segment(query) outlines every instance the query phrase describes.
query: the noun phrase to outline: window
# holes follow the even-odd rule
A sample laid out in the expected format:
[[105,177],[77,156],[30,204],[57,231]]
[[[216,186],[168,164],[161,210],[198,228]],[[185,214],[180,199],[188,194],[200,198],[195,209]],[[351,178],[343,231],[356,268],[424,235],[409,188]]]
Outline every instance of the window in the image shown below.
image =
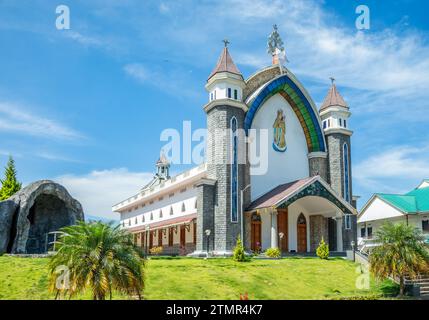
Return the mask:
[[342,119],[340,117],[339,121],[339,125],[341,128],[342,124]]
[[323,121],[323,129],[326,129],[327,125],[327,122],[325,121]]
[[153,212],[151,212],[150,215],[150,220],[153,220]]
[[372,227],[367,227],[367,237],[370,238],[372,237]]
[[216,89],[214,92],[214,99],[216,99]]
[[352,223],[351,222],[352,215],[348,214],[346,214],[345,217],[345,228],[346,230],[350,230],[351,228]]
[[365,237],[366,233],[366,231],[365,227],[362,227],[361,230],[361,237]]
[[214,97],[213,93],[211,93],[210,96],[210,101],[212,101]]
[[123,221],[122,224],[123,227],[125,227],[125,221]]
[[142,219],[142,223],[146,222],[145,221],[145,216],[143,214]]
[[135,226],[138,222],[137,217],[135,217]]
[[198,205],[197,201],[196,199],[194,208],[197,209],[197,203]]
[[128,222],[128,226],[131,226],[131,219],[129,219]]
[[344,124],[343,122],[345,129],[347,127],[345,118],[344,120]]
[[349,180],[349,162],[348,145],[345,143],[344,142],[343,149],[343,153],[344,175],[343,180],[344,184],[343,189],[344,194],[343,195],[344,199],[348,202],[350,202],[350,194],[349,187],[350,189]]
[[238,90],[235,89],[234,92],[234,99],[237,100],[238,100]]
[[163,213],[161,209],[160,211],[159,216],[161,219],[163,217]]
[[429,232],[429,220],[423,220],[422,223],[422,231],[425,232]]
[[238,222],[238,161],[237,156],[238,141],[237,124],[237,120],[234,116],[231,120],[231,129],[232,133],[231,138],[232,157],[231,162],[231,222]]
[[171,205],[170,210],[170,215],[173,215],[174,211],[173,213],[173,208]]
[[327,126],[329,129],[330,125],[330,119],[328,119],[327,122]]
[[228,88],[227,91],[227,97],[230,98],[231,98],[231,88]]
[[186,208],[185,209],[185,204],[183,201],[181,209],[182,212],[185,212]]

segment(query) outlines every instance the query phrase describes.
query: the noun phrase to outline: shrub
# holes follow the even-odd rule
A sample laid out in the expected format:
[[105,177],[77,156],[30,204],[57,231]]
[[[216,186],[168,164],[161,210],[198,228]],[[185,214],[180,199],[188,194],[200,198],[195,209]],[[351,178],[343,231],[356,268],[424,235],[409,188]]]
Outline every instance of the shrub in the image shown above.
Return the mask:
[[238,262],[242,262],[246,261],[246,259],[244,247],[240,238],[239,236],[237,239],[236,245],[233,252],[233,259]]
[[163,251],[163,247],[161,246],[157,246],[159,247],[154,247],[149,250],[149,252],[153,255],[160,255]]
[[279,248],[271,248],[267,249],[265,253],[266,255],[267,256],[271,258],[279,258],[281,257],[281,253]]
[[328,259],[329,255],[329,249],[328,245],[327,245],[322,236],[322,239],[319,244],[318,248],[316,249],[316,253],[319,258],[324,259]]

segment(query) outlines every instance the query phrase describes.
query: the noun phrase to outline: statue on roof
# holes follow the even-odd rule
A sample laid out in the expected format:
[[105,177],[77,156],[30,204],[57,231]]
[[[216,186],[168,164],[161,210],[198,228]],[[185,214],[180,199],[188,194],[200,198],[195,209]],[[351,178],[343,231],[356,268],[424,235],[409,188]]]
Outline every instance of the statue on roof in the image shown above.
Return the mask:
[[277,49],[281,51],[284,51],[283,42],[278,32],[278,28],[276,24],[274,24],[273,27],[273,32],[269,35],[267,45],[267,53],[274,55],[277,53],[276,50]]

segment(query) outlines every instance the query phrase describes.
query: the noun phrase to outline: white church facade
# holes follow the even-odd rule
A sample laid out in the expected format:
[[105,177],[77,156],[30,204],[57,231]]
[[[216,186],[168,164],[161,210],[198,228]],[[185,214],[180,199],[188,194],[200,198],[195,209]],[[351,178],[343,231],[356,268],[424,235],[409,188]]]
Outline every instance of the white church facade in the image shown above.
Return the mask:
[[[328,243],[331,251],[347,251],[356,239],[356,211],[352,193],[350,112],[348,106],[338,91],[334,81],[321,107],[317,108],[309,94],[291,71],[284,67],[280,54],[284,50],[276,27],[270,37],[269,51],[272,55],[272,65],[262,69],[245,79],[233,61],[226,42],[217,64],[207,81],[208,102],[203,108],[207,118],[206,162],[174,177],[169,177],[169,161],[163,154],[157,162],[157,172],[153,180],[138,193],[115,205],[112,210],[119,213],[122,226],[134,234],[137,245],[147,248],[162,246],[165,254],[183,254],[202,255],[208,252],[219,256],[230,255],[239,236],[243,239],[247,251],[258,251],[277,246],[284,253],[299,253],[314,252],[322,238]],[[255,165],[254,159],[261,159],[260,150],[266,150],[262,156],[267,160],[262,169]],[[252,136],[253,132],[265,132],[265,134]]]

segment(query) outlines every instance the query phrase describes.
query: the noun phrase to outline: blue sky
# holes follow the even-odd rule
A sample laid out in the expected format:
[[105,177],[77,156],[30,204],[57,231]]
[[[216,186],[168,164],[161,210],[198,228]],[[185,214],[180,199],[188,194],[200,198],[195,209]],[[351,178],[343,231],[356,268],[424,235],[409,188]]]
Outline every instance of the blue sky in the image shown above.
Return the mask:
[[[331,0],[285,1],[135,1],[131,0],[53,1],[0,0],[0,164],[6,163],[8,154],[15,156],[20,179],[25,183],[44,178],[53,179],[62,183],[82,202],[88,214],[115,218],[110,211],[111,205],[135,192],[151,177],[155,160],[163,143],[158,137],[164,128],[182,128],[182,120],[190,120],[194,129],[205,127],[205,117],[202,107],[207,100],[204,84],[222,49],[221,39],[230,39],[230,52],[245,77],[271,62],[266,52],[266,40],[275,22],[279,27],[289,61],[288,67],[306,87],[319,106],[329,88],[329,76],[336,76],[338,88],[349,104],[353,113],[350,123],[355,133],[352,138],[354,193],[361,196],[361,206],[373,192],[404,192],[416,186],[421,179],[429,177],[429,132],[427,128],[429,117],[429,21],[426,16],[429,6],[428,1],[335,1]],[[371,9],[371,30],[358,31],[355,26],[355,7],[364,3]],[[69,5],[71,17],[71,30],[56,30],[56,7],[61,4]],[[187,166],[174,166],[174,173],[183,170]]]

